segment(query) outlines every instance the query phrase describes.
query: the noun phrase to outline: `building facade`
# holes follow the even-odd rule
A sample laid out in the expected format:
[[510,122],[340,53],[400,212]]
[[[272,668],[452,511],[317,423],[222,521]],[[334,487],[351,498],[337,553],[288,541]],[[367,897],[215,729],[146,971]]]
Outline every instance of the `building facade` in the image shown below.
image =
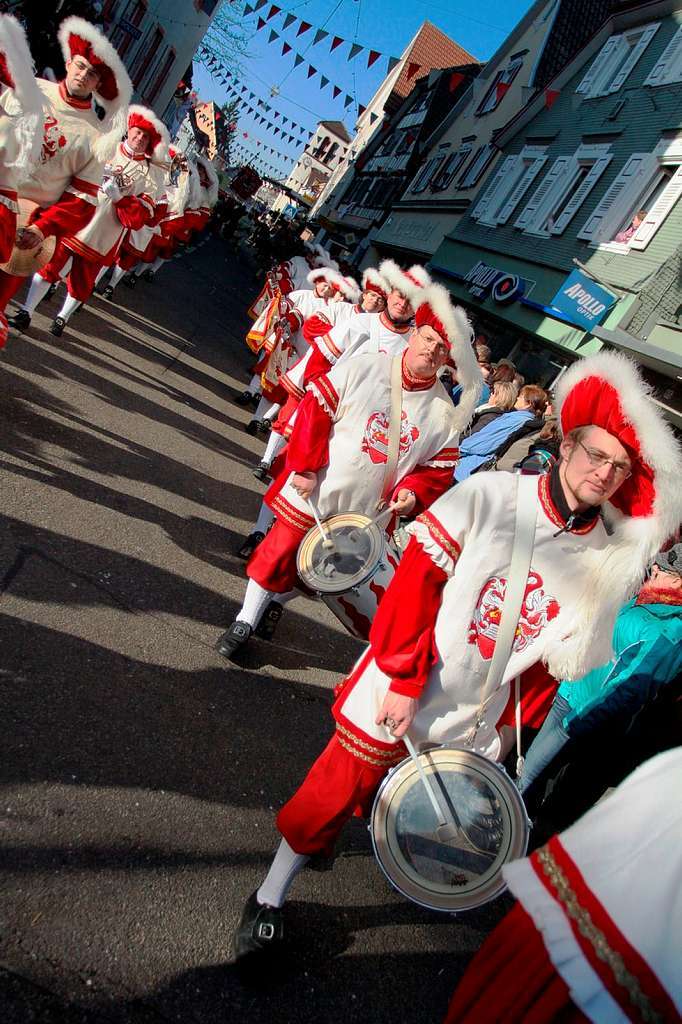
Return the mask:
[[496,345],[498,355],[510,355],[528,378],[550,384],[570,361],[608,345],[628,353],[646,369],[671,420],[682,424],[682,205],[677,202],[682,192],[682,5],[681,1],[620,5],[575,59],[551,83],[551,105],[545,95],[534,97],[495,138],[501,154],[456,227],[447,233],[429,264],[472,313],[479,329]]
[[[347,130],[341,121],[320,121],[314,135],[309,141],[284,184],[290,192],[298,196],[301,205],[311,207],[317,201],[333,172],[344,158],[351,140]],[[278,212],[290,203],[290,198],[282,192],[273,203],[273,209]]]

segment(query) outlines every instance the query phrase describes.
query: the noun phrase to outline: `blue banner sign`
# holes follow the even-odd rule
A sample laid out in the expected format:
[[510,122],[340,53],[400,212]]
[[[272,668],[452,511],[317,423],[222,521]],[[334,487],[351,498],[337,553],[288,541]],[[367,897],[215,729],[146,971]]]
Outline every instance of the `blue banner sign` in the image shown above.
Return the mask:
[[571,322],[587,330],[600,323],[606,314],[617,303],[617,297],[598,284],[579,270],[574,270],[567,278],[552,300],[551,307],[560,312]]

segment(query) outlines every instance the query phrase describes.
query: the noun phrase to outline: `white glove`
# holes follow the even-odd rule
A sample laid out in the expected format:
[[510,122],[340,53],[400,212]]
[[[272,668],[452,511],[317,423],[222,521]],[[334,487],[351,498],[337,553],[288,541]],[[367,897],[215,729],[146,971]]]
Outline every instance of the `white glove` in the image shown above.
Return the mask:
[[102,192],[114,203],[120,201],[123,195],[114,178],[106,178],[101,185]]

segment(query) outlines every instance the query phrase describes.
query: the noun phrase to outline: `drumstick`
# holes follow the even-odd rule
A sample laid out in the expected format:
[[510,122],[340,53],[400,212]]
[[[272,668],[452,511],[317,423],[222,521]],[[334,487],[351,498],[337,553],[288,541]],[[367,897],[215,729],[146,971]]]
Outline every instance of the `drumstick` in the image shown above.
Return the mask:
[[436,830],[439,840],[447,842],[461,834],[461,830],[454,821],[448,822],[442,809],[434,788],[421,763],[419,755],[408,735],[404,734],[402,739],[413,762],[416,767],[423,785],[436,814],[437,826]]
[[332,549],[335,547],[334,542],[325,530],[323,526],[318,512],[315,505],[309,496],[307,500],[310,506],[317,526],[323,539],[323,548],[328,549]]

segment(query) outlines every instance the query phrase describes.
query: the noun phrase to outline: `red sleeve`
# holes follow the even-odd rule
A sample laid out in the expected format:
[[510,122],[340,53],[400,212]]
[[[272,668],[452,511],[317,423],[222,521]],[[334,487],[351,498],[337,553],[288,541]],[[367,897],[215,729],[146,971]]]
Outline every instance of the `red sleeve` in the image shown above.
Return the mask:
[[151,222],[153,215],[153,209],[147,204],[143,202],[135,196],[125,196],[114,204],[116,215],[122,226],[127,229],[136,230]]
[[452,486],[453,480],[453,471],[451,467],[440,467],[417,466],[413,471],[402,479],[397,485],[393,493],[393,500],[397,495],[398,491],[404,488],[415,492],[416,505],[412,515],[416,516],[426,509]]
[[305,368],[303,382],[304,389],[308,384],[324,374],[328,373],[332,369],[332,365],[317,345],[313,343],[311,347],[312,351]]
[[380,603],[372,624],[369,639],[373,655],[380,670],[391,678],[390,691],[418,699],[423,691],[430,669],[438,657],[435,641],[435,624],[442,597],[442,592],[448,577],[444,571],[435,564],[416,539],[412,538],[398,566],[396,573]]
[[69,192],[64,192],[60,199],[56,203],[44,210],[40,211],[36,219],[30,222],[42,232],[45,237],[53,235],[61,237],[70,236],[75,234],[87,225],[94,213],[97,206]]
[[168,207],[167,201],[165,200],[156,204],[154,214],[150,223],[153,226],[157,226],[167,213]]
[[332,326],[329,320],[323,314],[315,314],[307,319],[303,325],[303,335],[306,341],[310,344],[318,337],[329,332]]
[[332,420],[313,394],[307,393],[300,404],[287,452],[287,471],[292,472],[317,471],[327,465],[329,459],[328,440],[332,425]]
[[294,308],[286,314],[286,318],[292,333],[296,333],[301,327],[303,323],[303,317],[301,313],[297,308]]

